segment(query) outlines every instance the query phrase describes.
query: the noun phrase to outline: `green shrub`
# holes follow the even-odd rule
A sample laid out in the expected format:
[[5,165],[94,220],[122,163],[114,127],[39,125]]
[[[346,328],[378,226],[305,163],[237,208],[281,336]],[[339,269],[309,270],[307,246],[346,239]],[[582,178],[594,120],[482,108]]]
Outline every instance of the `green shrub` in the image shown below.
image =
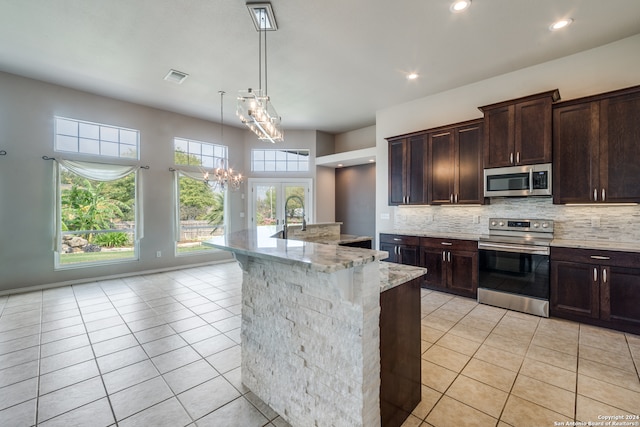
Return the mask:
[[130,245],[130,239],[128,234],[123,232],[113,232],[111,233],[103,233],[97,234],[92,238],[92,243],[104,247],[124,247]]

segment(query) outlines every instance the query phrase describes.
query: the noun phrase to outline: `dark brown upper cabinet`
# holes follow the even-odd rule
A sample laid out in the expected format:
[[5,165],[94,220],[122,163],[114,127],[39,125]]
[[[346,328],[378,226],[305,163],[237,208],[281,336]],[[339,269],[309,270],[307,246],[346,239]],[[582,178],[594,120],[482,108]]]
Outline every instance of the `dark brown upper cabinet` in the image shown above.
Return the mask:
[[565,102],[553,106],[553,199],[555,204],[578,203],[617,203],[640,202],[640,119],[640,86]]
[[483,178],[482,158],[483,120],[480,119],[429,130],[428,137],[428,168],[427,177],[428,187],[427,191],[429,204],[480,204],[484,202],[482,182]]
[[489,168],[546,163],[552,162],[552,103],[560,99],[560,92],[556,89],[551,91],[489,105],[479,108],[484,114],[484,168]]
[[389,205],[405,205],[425,204],[427,199],[426,190],[425,168],[426,158],[426,133],[420,133],[388,138],[389,148],[388,158],[389,162]]

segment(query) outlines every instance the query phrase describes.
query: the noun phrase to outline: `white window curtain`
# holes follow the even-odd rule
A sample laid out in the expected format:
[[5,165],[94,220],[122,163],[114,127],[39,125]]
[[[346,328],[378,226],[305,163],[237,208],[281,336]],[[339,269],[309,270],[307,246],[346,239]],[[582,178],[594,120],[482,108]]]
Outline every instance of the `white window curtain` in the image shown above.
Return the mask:
[[173,187],[174,223],[174,242],[179,242],[180,240],[181,227],[180,220],[180,177],[183,176],[197,180],[202,181],[205,174],[201,171],[197,172],[178,169],[174,169],[173,172],[174,174]]
[[107,164],[68,160],[55,158],[56,164],[54,168],[54,182],[56,199],[54,211],[54,250],[61,251],[61,215],[60,211],[61,205],[61,195],[60,180],[61,166],[78,175],[84,178],[99,181],[114,181],[125,177],[132,173],[136,173],[135,180],[135,238],[137,242],[144,237],[143,214],[142,174],[137,173],[139,167]]

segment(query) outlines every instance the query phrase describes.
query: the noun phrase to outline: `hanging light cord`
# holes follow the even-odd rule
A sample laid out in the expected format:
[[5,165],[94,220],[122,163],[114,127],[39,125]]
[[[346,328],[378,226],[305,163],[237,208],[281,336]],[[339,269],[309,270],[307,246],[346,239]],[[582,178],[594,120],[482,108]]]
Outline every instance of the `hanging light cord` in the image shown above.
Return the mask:
[[[221,113],[220,134],[220,144],[224,146],[224,103],[223,98],[225,94],[225,91],[221,90],[219,92],[221,101],[221,105],[220,109]],[[223,163],[223,168],[225,168],[225,166]]]

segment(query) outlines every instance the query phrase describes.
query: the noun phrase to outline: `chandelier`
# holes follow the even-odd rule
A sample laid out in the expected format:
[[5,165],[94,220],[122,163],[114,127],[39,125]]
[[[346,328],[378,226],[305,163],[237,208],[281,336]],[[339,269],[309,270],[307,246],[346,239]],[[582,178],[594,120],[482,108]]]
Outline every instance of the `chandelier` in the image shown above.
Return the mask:
[[[205,171],[203,179],[206,185],[210,185],[215,189],[219,189],[223,191],[227,189],[234,191],[238,190],[243,182],[242,175],[234,172],[232,168],[227,168],[228,160],[222,160],[221,158],[219,166],[211,174]],[[224,123],[223,108],[224,103],[223,99],[225,92],[223,91],[219,91],[221,101],[221,108],[220,141],[223,146],[223,134]]]
[[[250,89],[240,92],[237,99],[237,107],[236,114],[244,124],[262,140],[266,140],[273,143],[283,141],[283,132],[281,128],[281,118],[271,103],[267,91],[267,40],[266,33],[267,29],[275,30],[276,28],[273,12],[269,3],[262,4],[247,4],[259,34],[259,90]],[[261,72],[264,64],[264,78],[265,88],[262,90],[263,73]],[[263,43],[264,45],[264,62],[262,57]]]

